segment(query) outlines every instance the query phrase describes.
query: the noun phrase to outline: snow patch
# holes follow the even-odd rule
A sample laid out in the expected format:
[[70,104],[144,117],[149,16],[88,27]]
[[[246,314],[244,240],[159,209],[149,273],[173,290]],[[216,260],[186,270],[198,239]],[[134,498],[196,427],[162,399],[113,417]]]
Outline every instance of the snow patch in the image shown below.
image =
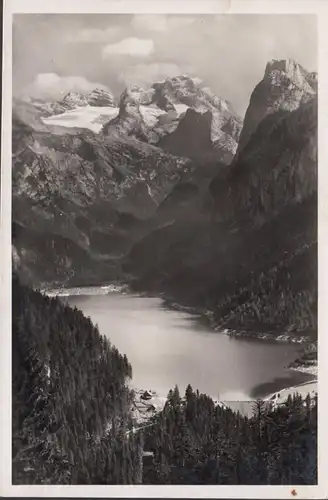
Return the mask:
[[[95,133],[99,133],[105,123],[117,117],[119,113],[119,108],[115,107],[105,106],[101,107],[97,106],[81,106],[71,110],[69,110],[63,113],[44,118],[41,119],[45,125],[54,126],[58,126],[70,128],[82,128],[91,130]],[[140,112],[144,121],[149,128],[153,128],[157,123],[159,116],[167,114],[167,112],[155,106],[150,106],[140,105]],[[175,108],[178,116],[178,118],[187,111],[188,106],[184,104],[175,104]]]
[[148,127],[154,127],[156,124],[159,116],[167,113],[166,112],[166,111],[156,107],[150,107],[142,105],[141,105],[139,109],[143,119]]
[[43,119],[43,121],[46,125],[59,126],[71,128],[86,128],[91,130],[96,133],[100,132],[104,123],[115,118],[119,113],[119,108],[116,107],[83,106],[85,107],[79,107],[61,114],[51,116]]

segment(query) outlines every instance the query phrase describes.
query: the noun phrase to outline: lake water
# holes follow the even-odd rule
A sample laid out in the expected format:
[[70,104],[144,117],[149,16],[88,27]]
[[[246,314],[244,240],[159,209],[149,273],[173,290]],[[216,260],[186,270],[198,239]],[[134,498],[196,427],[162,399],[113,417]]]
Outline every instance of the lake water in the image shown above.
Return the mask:
[[133,368],[133,387],[153,390],[164,397],[176,383],[183,394],[189,382],[193,388],[225,401],[248,400],[258,397],[263,397],[284,387],[295,385],[310,380],[311,376],[285,368],[297,357],[301,349],[299,345],[258,340],[232,338],[222,333],[213,331],[201,322],[197,316],[166,308],[161,299],[135,296],[131,294],[111,293],[104,295],[71,295],[62,299],[79,308],[99,327],[100,333],[106,335],[122,354],[126,354]]

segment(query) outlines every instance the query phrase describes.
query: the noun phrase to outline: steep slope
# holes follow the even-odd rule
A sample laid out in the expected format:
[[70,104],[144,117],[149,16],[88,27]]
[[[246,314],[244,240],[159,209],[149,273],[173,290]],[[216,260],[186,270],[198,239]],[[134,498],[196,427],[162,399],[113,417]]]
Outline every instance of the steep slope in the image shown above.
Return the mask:
[[110,137],[85,131],[68,134],[56,132],[40,123],[38,112],[34,116],[34,121],[14,109],[13,118],[13,210],[15,261],[25,276],[36,282],[52,280],[63,281],[78,276],[79,281],[117,279],[117,258],[130,247],[144,221],[150,217],[178,180],[180,173],[192,166],[185,161],[164,153],[160,149],[132,138]]
[[[316,273],[317,141],[317,106],[316,97],[312,90],[303,98],[293,101],[294,87],[290,86],[290,94],[282,87],[282,97],[265,95],[265,102],[257,101],[258,87],[254,90],[247,113],[248,117],[262,116],[255,128],[255,121],[245,120],[242,136],[249,139],[239,150],[231,166],[222,168],[210,183],[207,193],[191,202],[197,207],[189,219],[185,213],[160,226],[132,249],[127,268],[136,278],[135,287],[143,289],[161,290],[181,302],[210,309],[214,313],[215,323],[220,326],[241,330],[282,332],[288,329],[303,335],[315,335],[316,325],[317,281]],[[271,92],[271,72],[266,71],[261,86]],[[281,67],[280,82],[284,77],[286,63],[275,63],[275,68]],[[274,99],[281,104],[273,111],[266,103],[272,103]],[[305,82],[314,80],[314,75],[303,74]],[[256,109],[261,105],[261,113]]]
[[[225,133],[225,140],[221,147],[215,147],[211,139],[211,130],[213,117],[210,111],[203,113],[195,111],[189,107],[185,115],[180,121],[178,127],[172,133],[168,134],[161,139],[158,144],[163,150],[182,156],[186,156],[203,162],[213,161],[220,156],[218,152],[222,148],[225,162],[229,164],[233,157],[233,147],[229,146],[229,141]],[[231,136],[230,141],[232,142]]]

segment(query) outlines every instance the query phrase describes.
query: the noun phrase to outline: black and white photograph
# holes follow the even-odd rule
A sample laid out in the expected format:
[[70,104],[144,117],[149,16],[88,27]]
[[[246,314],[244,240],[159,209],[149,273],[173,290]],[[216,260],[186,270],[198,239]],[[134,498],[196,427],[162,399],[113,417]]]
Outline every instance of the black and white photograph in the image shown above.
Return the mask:
[[11,285],[10,386],[11,484],[15,486],[93,485],[176,486],[280,486],[289,498],[308,498],[304,486],[318,486],[318,413],[323,387],[318,390],[318,86],[320,75],[317,13],[194,13],[185,13],[105,12],[17,12],[12,15],[11,115],[2,127],[10,129],[11,165],[1,165],[10,170],[11,184]]

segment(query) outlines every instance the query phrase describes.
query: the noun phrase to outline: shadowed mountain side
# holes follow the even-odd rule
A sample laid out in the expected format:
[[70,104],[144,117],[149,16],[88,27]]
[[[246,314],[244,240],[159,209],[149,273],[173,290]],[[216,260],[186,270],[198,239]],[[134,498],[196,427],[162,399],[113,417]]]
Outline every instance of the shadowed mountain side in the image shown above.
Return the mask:
[[[256,125],[245,122],[244,128],[252,127],[248,142],[240,149],[231,165],[220,169],[201,196],[196,196],[185,205],[189,208],[176,213],[172,219],[133,247],[126,267],[135,277],[135,288],[163,292],[182,303],[211,309],[215,324],[226,327],[250,330],[283,331],[287,330],[315,336],[316,328],[317,279],[317,226],[317,103],[314,90],[305,86],[306,96],[293,95],[293,86],[281,88],[282,96],[278,97],[276,88],[275,101],[280,104],[261,114],[265,117]],[[248,115],[257,112],[251,109],[259,104],[252,97]],[[265,71],[264,81],[271,79],[273,73]],[[307,78],[298,67],[293,65],[303,78]],[[289,106],[282,105],[288,99]],[[268,84],[267,91],[273,91]]]

